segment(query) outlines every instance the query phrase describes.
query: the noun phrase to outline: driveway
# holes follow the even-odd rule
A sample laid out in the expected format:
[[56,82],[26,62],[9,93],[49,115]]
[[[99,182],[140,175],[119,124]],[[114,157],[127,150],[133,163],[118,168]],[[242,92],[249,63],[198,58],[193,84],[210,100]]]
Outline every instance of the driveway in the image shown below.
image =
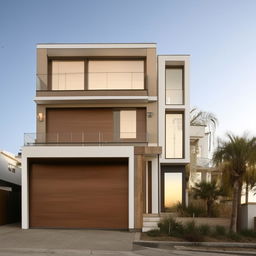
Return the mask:
[[131,251],[133,246],[132,243],[135,237],[135,233],[127,232],[113,231],[91,230],[78,230],[56,229],[33,229],[23,230],[17,225],[6,225],[4,226],[0,226],[0,249],[7,248],[20,248],[43,249],[65,249],[88,250],[99,250],[122,251]]

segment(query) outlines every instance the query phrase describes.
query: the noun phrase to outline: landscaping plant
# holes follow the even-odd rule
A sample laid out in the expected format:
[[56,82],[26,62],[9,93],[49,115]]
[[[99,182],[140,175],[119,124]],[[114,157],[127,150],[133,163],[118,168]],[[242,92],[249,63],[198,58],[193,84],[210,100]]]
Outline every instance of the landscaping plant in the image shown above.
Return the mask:
[[227,141],[219,141],[219,144],[213,156],[213,159],[217,167],[219,167],[224,173],[228,173],[227,177],[229,177],[227,186],[231,187],[232,191],[232,209],[230,225],[230,232],[237,232],[239,221],[238,215],[241,203],[241,197],[242,187],[245,181],[246,173],[256,168],[256,138],[254,137],[252,138],[245,135],[241,137],[230,134],[227,134]]

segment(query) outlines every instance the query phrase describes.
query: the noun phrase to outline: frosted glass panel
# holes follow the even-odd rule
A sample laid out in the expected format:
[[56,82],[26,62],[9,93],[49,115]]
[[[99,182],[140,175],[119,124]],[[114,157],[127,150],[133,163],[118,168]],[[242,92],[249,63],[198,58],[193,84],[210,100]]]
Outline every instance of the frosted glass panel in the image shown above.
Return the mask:
[[134,110],[129,110],[125,111],[120,111],[120,138],[136,138],[136,111]]
[[82,61],[53,61],[52,64],[52,90],[84,90],[84,62]]
[[170,173],[166,172],[164,175],[164,204],[165,210],[168,210],[168,208],[171,208],[175,206],[178,202],[182,202],[182,173]]
[[144,61],[113,61],[105,60],[107,61],[99,60],[89,61],[88,72],[88,88],[92,90],[118,90],[129,89],[127,90],[134,89],[144,89]]
[[168,68],[170,69],[166,69],[166,104],[183,104],[183,69],[179,68]]
[[166,114],[166,158],[182,158],[183,156],[183,114],[175,113],[169,113],[171,114]]

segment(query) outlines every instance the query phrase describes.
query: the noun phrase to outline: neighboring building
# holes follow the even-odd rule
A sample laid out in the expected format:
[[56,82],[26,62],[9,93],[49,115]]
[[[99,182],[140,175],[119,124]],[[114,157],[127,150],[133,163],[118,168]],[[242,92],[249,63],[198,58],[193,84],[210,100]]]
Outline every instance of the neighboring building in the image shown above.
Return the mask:
[[37,49],[37,88],[35,100],[37,109],[36,134],[25,134],[25,145],[22,152],[22,228],[38,227],[55,228],[92,228],[141,230],[143,226],[143,218],[158,216],[160,213],[168,211],[179,201],[185,204],[185,167],[189,162],[189,56],[176,55],[156,56],[156,44],[38,44]]
[[0,225],[16,222],[20,222],[21,212],[21,172],[20,161],[12,154],[8,152],[1,150],[0,153]]
[[216,169],[213,165],[212,160],[214,149],[214,136],[212,131],[206,126],[199,125],[197,126],[190,126],[190,174],[189,187],[194,187],[195,183],[199,183],[202,181],[209,182],[213,181],[220,182],[221,172]]

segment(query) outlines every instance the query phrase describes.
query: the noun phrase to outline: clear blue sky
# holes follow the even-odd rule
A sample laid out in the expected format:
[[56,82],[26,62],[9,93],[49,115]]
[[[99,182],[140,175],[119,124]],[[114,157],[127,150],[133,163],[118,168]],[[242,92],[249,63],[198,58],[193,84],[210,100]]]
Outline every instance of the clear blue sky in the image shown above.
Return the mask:
[[0,109],[1,113],[0,126],[0,148],[16,153],[23,144],[23,132],[35,132],[35,104],[33,100],[35,93],[35,87],[36,43],[60,43],[147,42],[156,42],[158,46],[158,54],[191,54],[191,106],[196,106],[204,110],[214,112],[221,122],[217,133],[221,135],[228,130],[240,134],[247,130],[255,134],[256,130],[256,0],[250,0],[158,0],[154,1],[132,0],[90,0],[30,0],[0,0]]

